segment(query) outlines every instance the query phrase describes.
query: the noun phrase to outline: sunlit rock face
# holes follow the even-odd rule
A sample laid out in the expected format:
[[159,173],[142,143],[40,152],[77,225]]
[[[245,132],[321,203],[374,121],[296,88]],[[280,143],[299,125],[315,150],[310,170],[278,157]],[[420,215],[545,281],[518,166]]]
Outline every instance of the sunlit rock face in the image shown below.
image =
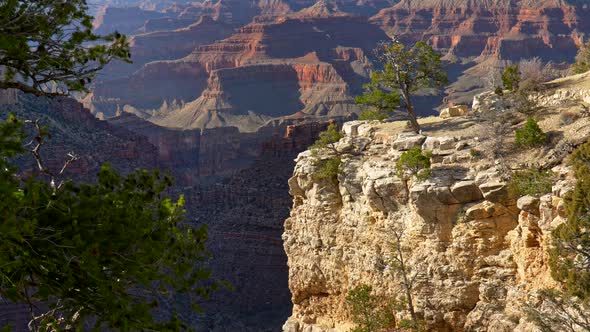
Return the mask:
[[[394,231],[404,230],[402,241],[410,269],[418,273],[417,283],[412,291],[416,311],[426,321],[428,331],[538,331],[527,318],[525,305],[541,306],[536,296],[539,290],[560,285],[552,278],[548,262],[548,251],[552,242],[551,231],[565,220],[564,198],[575,182],[568,164],[567,155],[590,138],[587,97],[590,90],[590,74],[582,74],[548,83],[549,90],[536,96],[544,130],[560,133],[540,149],[514,149],[512,138],[504,136],[505,148],[504,160],[495,160],[491,150],[498,139],[478,117],[488,112],[506,112],[508,105],[500,103],[495,92],[484,93],[475,98],[473,112],[454,117],[424,120],[421,134],[410,133],[402,122],[385,123],[354,121],[345,123],[342,128],[344,137],[331,149],[318,150],[315,155],[310,150],[299,154],[289,185],[293,203],[290,215],[284,223],[283,239],[289,267],[289,281],[294,307],[292,315],[284,325],[284,331],[349,331],[353,326],[350,308],[344,300],[349,291],[362,284],[370,285],[376,294],[391,298],[404,294],[400,279],[393,273],[391,261]],[[537,196],[519,196],[509,185],[512,170],[526,169],[531,165],[553,170],[555,177],[551,192]],[[400,179],[395,164],[404,152],[415,147],[431,152],[431,176],[425,181]],[[319,159],[335,158],[334,149],[340,152],[341,163],[336,181],[318,178]],[[577,113],[581,117],[569,124],[560,123],[560,113]]]
[[383,10],[373,17],[372,21],[380,25],[391,35],[402,35],[404,39],[413,40],[427,39],[438,49],[453,55],[463,57],[494,57],[504,60],[516,60],[538,56],[548,61],[571,61],[575,55],[584,35],[590,34],[590,22],[586,19],[590,13],[590,8],[584,2],[555,0],[547,1],[518,1],[485,0],[479,1],[449,0],[411,1],[407,0]]

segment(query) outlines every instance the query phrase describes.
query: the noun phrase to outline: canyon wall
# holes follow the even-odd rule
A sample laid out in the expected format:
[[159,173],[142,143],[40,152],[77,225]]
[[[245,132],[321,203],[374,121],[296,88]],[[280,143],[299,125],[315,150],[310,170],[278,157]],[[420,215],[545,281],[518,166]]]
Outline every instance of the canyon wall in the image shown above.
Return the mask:
[[[79,103],[71,99],[51,101],[9,91],[0,93],[0,108],[5,115],[12,113],[23,119],[40,119],[43,124],[47,124],[52,135],[42,150],[43,158],[51,169],[60,169],[69,151],[75,152],[81,158],[69,166],[66,176],[77,181],[93,181],[101,165],[108,161],[114,169],[126,173],[138,168],[159,169],[170,172],[177,180],[168,193],[174,196],[182,194],[186,197],[187,222],[194,224],[207,224],[209,231],[208,247],[213,257],[210,262],[215,277],[232,283],[235,291],[216,294],[210,302],[205,304],[206,314],[195,313],[189,307],[184,314],[192,326],[208,330],[275,331],[289,315],[292,307],[288,290],[286,257],[281,243],[282,221],[288,216],[290,199],[286,180],[293,169],[295,156],[314,142],[328,123],[306,123],[297,119],[281,122],[275,122],[255,133],[240,133],[236,127],[184,130],[159,127],[132,114],[123,114],[105,121],[97,119]],[[0,326],[9,321],[27,324],[27,307],[1,303],[0,308]],[[33,159],[25,155],[15,161],[24,173],[35,173],[35,165]]]
[[[92,94],[85,99],[85,104],[96,114],[109,117],[129,109],[137,110],[136,114],[146,117],[161,125],[194,128],[205,128],[225,126],[237,126],[243,131],[254,131],[263,126],[268,119],[302,112],[313,116],[322,115],[348,115],[355,111],[352,96],[361,90],[361,85],[367,81],[372,66],[367,56],[378,41],[388,38],[377,26],[368,23],[366,18],[347,15],[310,17],[304,16],[289,16],[269,21],[252,23],[241,28],[232,36],[212,44],[199,46],[189,55],[179,60],[156,61],[148,63],[129,76],[98,82],[93,89]],[[175,109],[162,110],[163,102],[171,104],[176,102],[181,105]]]
[[419,1],[403,0],[398,4],[380,12],[372,18],[373,22],[380,25],[391,35],[399,35],[408,40],[427,40],[437,49],[459,57],[493,57],[503,60],[517,60],[538,56],[547,61],[572,61],[578,47],[590,32],[590,23],[586,18],[590,13],[590,8],[579,2],[571,2],[559,0],[545,1],[445,1],[441,0]]
[[[111,117],[123,111],[133,113],[162,125],[201,129],[234,125],[244,131],[254,131],[263,126],[267,120],[301,112],[324,121],[326,115],[349,115],[359,111],[352,101],[354,96],[360,93],[372,69],[372,51],[378,42],[397,36],[404,41],[426,40],[450,62],[448,69],[452,84],[446,89],[446,96],[426,96],[417,99],[422,115],[432,114],[434,108],[444,102],[469,104],[474,95],[489,87],[483,77],[512,61],[536,57],[559,64],[571,62],[580,46],[590,33],[590,9],[579,2],[555,0],[537,1],[459,0],[401,1],[375,0],[362,1],[336,0],[278,0],[249,3],[232,0],[213,2],[179,4],[157,12],[164,17],[147,20],[142,31],[151,32],[132,37],[133,65],[116,64],[109,67],[93,88],[93,93],[85,101],[85,105],[102,117]],[[306,72],[316,71],[326,73],[318,86],[293,73],[304,67]]]

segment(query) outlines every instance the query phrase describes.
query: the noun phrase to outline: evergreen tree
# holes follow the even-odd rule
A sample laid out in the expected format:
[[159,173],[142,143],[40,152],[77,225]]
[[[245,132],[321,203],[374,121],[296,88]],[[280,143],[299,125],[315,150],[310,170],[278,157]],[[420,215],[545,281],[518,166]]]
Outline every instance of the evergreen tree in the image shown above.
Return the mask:
[[[195,310],[220,284],[211,280],[205,261],[209,258],[205,245],[207,237],[206,227],[193,227],[184,223],[183,197],[172,199],[165,194],[172,183],[171,178],[156,171],[139,170],[127,175],[121,175],[107,165],[103,166],[95,183],[74,183],[66,179],[58,184],[63,171],[55,175],[45,168],[39,153],[48,134],[35,120],[34,148],[28,151],[37,162],[40,173],[50,179],[20,176],[11,159],[27,151],[22,144],[25,135],[22,122],[11,116],[6,123],[0,123],[0,298],[27,304],[30,310],[30,329],[34,331],[79,331],[89,327],[95,330],[144,331],[179,331],[187,328],[177,312],[178,297],[182,295]],[[113,59],[129,60],[126,37],[116,33],[106,36],[98,36],[92,32],[92,17],[87,14],[88,6],[84,0],[45,0],[27,1],[5,0],[0,3],[0,66],[4,74],[0,81],[0,89],[12,88],[37,95],[51,97],[85,90],[97,72]],[[154,318],[153,313],[166,300],[174,311],[168,317]]]
[[441,55],[437,53],[425,42],[421,41],[412,46],[408,46],[398,40],[387,43],[382,43],[375,51],[384,69],[373,72],[371,79],[371,83],[365,86],[365,93],[356,99],[357,103],[370,107],[369,113],[365,113],[368,118],[382,119],[388,116],[399,106],[399,102],[403,100],[412,129],[417,133],[421,130],[417,120],[417,115],[413,101],[413,96],[418,90],[426,88],[439,88],[448,83],[447,73],[442,69]]
[[129,61],[130,54],[126,37],[116,32],[106,36],[95,35],[92,30],[92,16],[87,13],[88,5],[86,0],[2,0],[0,4],[0,74],[0,89],[14,88],[37,95],[65,95],[71,91],[86,91],[87,87],[98,71],[112,60],[117,59]]
[[584,73],[590,71],[590,40],[586,44],[581,47],[576,57],[576,60],[571,69],[573,74],[579,74]]

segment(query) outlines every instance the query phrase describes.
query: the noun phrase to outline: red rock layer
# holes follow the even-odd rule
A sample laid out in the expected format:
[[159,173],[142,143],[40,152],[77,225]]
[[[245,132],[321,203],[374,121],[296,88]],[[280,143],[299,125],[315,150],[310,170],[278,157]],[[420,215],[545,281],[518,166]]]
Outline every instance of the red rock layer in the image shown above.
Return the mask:
[[[357,91],[367,75],[366,71],[370,65],[365,55],[378,41],[388,38],[380,29],[360,17],[340,16],[334,17],[300,18],[283,18],[271,23],[253,23],[239,29],[237,33],[226,39],[216,43],[199,47],[189,56],[177,61],[160,61],[149,63],[129,78],[97,84],[92,99],[93,111],[112,115],[118,106],[129,105],[136,107],[157,109],[164,100],[181,100],[188,102],[199,99],[198,106],[210,105],[209,109],[219,110],[219,106],[238,105],[243,109],[269,115],[283,115],[296,112],[316,101],[330,101],[346,99],[341,96],[352,90]],[[268,102],[263,98],[246,98],[253,93],[257,96],[279,81],[277,88],[290,96],[286,98],[299,108],[288,106],[289,113],[278,109],[272,94],[267,94]],[[247,105],[255,102],[254,108]],[[323,92],[323,96],[312,91]],[[165,125],[174,125],[168,121]],[[235,109],[229,106],[225,109]]]
[[516,1],[485,0],[477,1],[455,0],[445,0],[419,1],[404,0],[391,8],[383,10],[373,17],[372,21],[381,26],[391,35],[401,35],[403,39],[408,39],[413,41],[426,39],[439,50],[461,57],[492,57],[503,60],[518,60],[534,56],[540,56],[546,60],[571,61],[576,52],[582,36],[590,33],[590,9],[587,5],[573,4],[559,0],[535,1]]

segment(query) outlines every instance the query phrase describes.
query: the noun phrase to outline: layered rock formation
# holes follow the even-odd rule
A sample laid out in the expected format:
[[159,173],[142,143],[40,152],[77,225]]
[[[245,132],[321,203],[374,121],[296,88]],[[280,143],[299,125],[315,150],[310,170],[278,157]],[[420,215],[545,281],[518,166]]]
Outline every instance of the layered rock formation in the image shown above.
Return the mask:
[[[426,40],[455,64],[448,67],[452,83],[447,90],[447,101],[458,104],[471,102],[472,95],[490,87],[480,78],[503,66],[506,62],[539,56],[545,61],[571,62],[578,48],[590,32],[590,10],[584,2],[557,0],[538,1],[462,0],[401,1],[379,0],[269,0],[254,2],[234,0],[179,3],[156,13],[162,17],[147,19],[141,31],[157,31],[132,39],[135,64],[128,66],[112,66],[84,103],[96,114],[110,118],[120,111],[132,112],[145,118],[157,117],[157,123],[169,126],[207,127],[236,126],[247,131],[255,130],[265,123],[267,118],[300,111],[308,114],[354,112],[356,108],[350,107],[351,95],[357,94],[371,67],[366,55],[370,55],[377,42],[389,39],[377,26],[391,36],[397,36],[406,41]],[[331,64],[347,86],[346,99],[341,94],[341,89],[321,93],[336,101],[335,106],[315,98],[306,98],[300,90],[300,82],[294,83],[292,78],[284,79],[286,66],[295,63]],[[276,85],[280,91],[267,94],[278,98],[253,105],[245,105],[243,96],[254,95],[258,102],[268,87]],[[341,59],[332,55],[338,48],[361,50],[363,54],[343,65]],[[441,98],[424,98],[424,114],[442,102]],[[230,27],[241,27],[235,34],[219,42],[210,43],[231,34]],[[275,78],[269,79],[268,71],[276,71],[276,77],[283,76],[278,83]],[[372,15],[369,25],[361,16]],[[204,15],[213,18],[196,24]],[[131,19],[126,24],[135,24],[141,19]],[[253,65],[265,65],[257,68],[242,68]],[[180,59],[195,47],[195,52]],[[177,107],[163,107],[164,103]],[[286,100],[285,106],[277,99]],[[341,84],[338,80],[329,83]],[[150,62],[156,60],[175,60]]]
[[583,37],[590,33],[590,23],[585,19],[590,14],[590,10],[583,2],[558,0],[540,1],[486,1],[444,0],[418,1],[404,0],[391,8],[383,10],[372,18],[372,21],[382,26],[389,34],[400,35],[409,40],[428,40],[438,49],[457,56],[465,57],[494,56],[503,60],[517,60],[539,56],[546,60],[561,61],[571,61]]
[[372,22],[379,25],[391,36],[400,36],[402,40],[413,42],[426,39],[435,49],[446,55],[447,59],[458,63],[448,68],[452,78],[451,84],[447,91],[447,99],[456,103],[469,103],[475,94],[482,92],[484,88],[490,89],[482,78],[488,76],[491,71],[498,71],[506,62],[539,57],[544,61],[571,63],[580,45],[590,35],[590,9],[584,1],[547,0],[543,1],[514,1],[492,0],[473,1],[459,0],[439,0],[421,1],[403,0],[393,7],[384,9],[371,18]]
[[97,15],[93,24],[97,33],[104,34],[108,34],[117,31],[124,34],[130,34],[138,32],[147,20],[160,18],[164,16],[162,13],[153,11],[145,10],[135,7],[113,7],[109,6],[104,8],[104,10]]
[[[343,155],[337,181],[323,180],[314,175],[319,167],[315,157],[308,151],[299,155],[293,176],[289,181],[293,204],[290,218],[285,221],[283,238],[289,266],[289,284],[294,305],[293,314],[284,326],[284,331],[348,331],[352,326],[349,308],[344,299],[349,291],[362,284],[371,285],[376,294],[394,298],[403,292],[401,284],[393,274],[391,262],[393,234],[403,229],[402,243],[408,250],[408,264],[419,276],[412,292],[417,313],[426,321],[428,331],[535,331],[524,311],[525,303],[540,304],[535,300],[537,290],[557,285],[550,275],[547,253],[551,240],[551,230],[564,221],[563,197],[573,184],[568,168],[561,163],[572,148],[586,141],[590,135],[585,109],[589,106],[582,98],[588,94],[589,75],[557,84],[587,92],[574,94],[558,103],[552,103],[540,112],[545,118],[539,123],[544,130],[557,132],[545,149],[510,150],[504,160],[496,163],[485,153],[473,153],[472,149],[490,152],[495,140],[484,122],[478,121],[476,117],[429,121],[423,125],[423,135],[403,132],[403,124],[345,123],[343,130],[345,137],[335,146]],[[559,175],[551,193],[538,197],[518,197],[507,188],[510,169],[526,168],[528,164],[551,168]],[[424,182],[405,181],[396,176],[395,163],[403,152],[417,146],[432,153],[432,176]],[[580,119],[566,126],[557,122],[560,112],[580,112]],[[478,112],[501,112],[506,110],[491,108],[498,103],[488,102],[490,96],[479,98]],[[333,158],[334,154],[326,150],[319,153],[319,159]],[[555,94],[559,89],[545,95],[552,101]],[[505,146],[511,146],[508,137]]]
[[[292,18],[280,19],[272,22],[254,23],[240,29],[238,33],[222,41],[210,45],[198,47],[191,55],[176,61],[158,61],[149,63],[129,77],[97,84],[87,102],[93,111],[109,116],[127,108],[139,109],[149,116],[158,115],[153,119],[156,123],[168,126],[195,127],[202,128],[232,125],[246,131],[256,130],[270,117],[290,115],[302,110],[306,114],[337,115],[350,114],[352,103],[351,94],[359,91],[362,83],[366,81],[371,65],[365,54],[380,40],[388,36],[362,18],[345,15],[336,17]],[[187,103],[170,113],[158,111],[164,101],[172,102],[176,100]]]
[[202,16],[196,22],[185,27],[173,30],[168,30],[152,32],[133,36],[130,41],[132,63],[115,62],[106,67],[101,73],[101,80],[127,76],[139,69],[148,62],[159,60],[171,60],[181,58],[191,53],[197,46],[211,43],[229,36],[233,32],[233,28],[229,25],[220,21],[215,21],[209,16]]

